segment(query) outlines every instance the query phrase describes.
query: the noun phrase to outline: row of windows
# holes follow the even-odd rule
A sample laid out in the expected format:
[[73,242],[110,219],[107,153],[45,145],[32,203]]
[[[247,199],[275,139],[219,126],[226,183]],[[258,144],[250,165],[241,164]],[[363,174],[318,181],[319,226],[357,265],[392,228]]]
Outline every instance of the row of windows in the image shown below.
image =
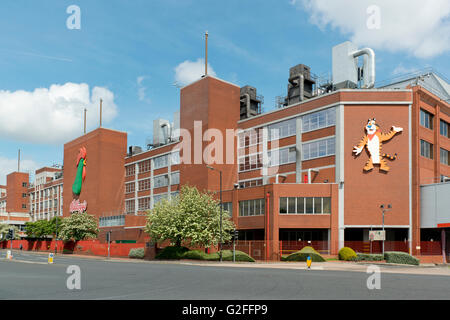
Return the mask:
[[261,179],[253,179],[255,180],[251,180],[239,182],[239,188],[246,188],[255,186],[259,186],[262,185],[263,180]]
[[[154,169],[158,169],[160,168],[167,167],[168,165],[169,159],[169,155],[167,154],[154,158],[153,159],[154,165]],[[138,163],[138,172],[140,173],[144,173],[150,171],[151,165],[151,159],[147,159]],[[174,165],[180,164],[180,155],[179,151],[170,154],[171,158],[171,164]],[[126,176],[131,176],[136,174],[135,164],[132,164],[125,167],[126,171]]]
[[294,162],[296,161],[296,148],[294,147],[290,147],[286,148],[280,149],[273,151],[269,151],[268,155],[269,159],[269,166],[276,166]]
[[302,156],[303,160],[307,160],[315,158],[333,155],[335,154],[335,137],[308,143],[303,144],[302,149]]
[[331,197],[280,197],[280,206],[279,213],[282,214],[331,214]]
[[329,108],[321,111],[308,114],[302,117],[302,132],[306,132],[316,130],[330,126],[336,125],[336,112],[335,108]]
[[261,128],[257,128],[259,129],[252,129],[245,132],[239,134],[239,147],[241,148],[256,145],[262,142],[262,132],[263,132]]
[[[55,187],[50,187],[43,190],[38,191],[35,193],[31,193],[31,196],[32,200],[33,200],[39,196],[41,197],[39,198],[48,197],[52,195],[56,195],[57,193],[57,186],[53,186]],[[63,188],[64,187],[60,186],[60,192],[62,195]]]
[[[168,175],[160,175],[162,176],[155,177],[154,180],[154,188],[164,187],[168,186]],[[151,187],[150,178],[146,179],[140,180],[138,182],[138,191],[145,191],[150,189]],[[135,182],[130,182],[132,183],[127,183],[125,186],[125,192],[127,193],[131,193],[135,192]],[[174,185],[179,184],[179,172],[176,172],[171,174],[171,185]]]
[[265,204],[264,199],[255,199],[253,200],[249,200],[239,201],[239,216],[249,216],[264,215],[265,213]]
[[[330,108],[328,109],[312,113],[302,116],[302,132],[307,132],[335,125],[336,123],[336,112],[335,108]],[[271,124],[267,126],[268,132],[268,140],[270,141],[296,135],[296,118],[292,118],[290,119]],[[239,147],[245,147],[258,144],[262,142],[262,128],[258,128],[247,131],[239,135]]]
[[[138,201],[138,211],[145,211],[150,209],[150,197],[145,197],[143,198],[139,198]],[[162,194],[154,195],[153,198],[154,205],[164,199],[168,198],[168,195],[169,194],[166,193]],[[134,200],[128,200],[130,202],[130,206],[126,208],[128,214],[129,213],[134,212],[134,205],[135,204],[131,204],[132,201],[134,203]],[[177,196],[180,192],[176,191],[170,194],[172,198],[173,197]]]
[[[434,118],[433,114],[421,109],[420,112],[420,125],[431,130],[433,129],[433,118]],[[440,135],[444,136],[448,138],[449,138],[449,124],[443,120],[440,120]]]
[[124,215],[120,215],[118,216],[100,217],[99,220],[99,227],[121,226],[125,225],[125,217]]
[[257,169],[262,167],[262,154],[256,154],[252,155],[246,156],[239,158],[239,171],[243,171]]
[[294,135],[296,134],[296,120],[297,119],[293,118],[269,125],[268,128],[269,139],[270,141],[279,139]]

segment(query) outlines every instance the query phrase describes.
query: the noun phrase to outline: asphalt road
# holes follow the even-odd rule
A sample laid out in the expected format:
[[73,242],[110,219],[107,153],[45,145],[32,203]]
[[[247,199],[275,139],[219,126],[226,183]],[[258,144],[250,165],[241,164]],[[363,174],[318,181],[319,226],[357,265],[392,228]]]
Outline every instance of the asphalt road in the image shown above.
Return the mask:
[[[24,252],[15,252],[14,261],[5,260],[6,250],[0,250],[0,299],[110,299],[203,300],[221,299],[234,300],[261,300],[349,299],[450,299],[450,276],[381,273],[381,289],[368,290],[366,281],[370,275],[363,272],[333,271],[328,270],[296,270],[288,269],[202,266],[171,263],[134,262],[81,258],[66,256],[56,256],[54,264],[47,264],[47,256]],[[68,274],[67,269],[71,264],[80,267],[81,289],[68,289],[67,284]]]

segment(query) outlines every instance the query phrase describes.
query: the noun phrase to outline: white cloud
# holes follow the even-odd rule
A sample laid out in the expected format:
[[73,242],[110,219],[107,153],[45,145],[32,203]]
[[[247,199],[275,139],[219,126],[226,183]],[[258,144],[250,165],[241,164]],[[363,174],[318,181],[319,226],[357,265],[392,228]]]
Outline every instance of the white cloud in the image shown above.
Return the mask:
[[114,94],[106,88],[100,87],[94,87],[91,93],[88,84],[67,83],[63,85],[52,84],[49,89],[45,88],[38,88],[31,92],[21,90],[12,92],[0,90],[0,136],[4,139],[10,139],[36,143],[61,144],[75,138],[83,133],[84,114],[83,109],[87,108],[87,128],[92,129],[99,125],[99,105],[100,97],[103,101],[102,108],[102,124],[109,123],[117,114],[117,107],[114,102]]
[[409,68],[408,67],[404,67],[402,63],[401,63],[395,68],[394,69],[391,74],[394,75],[406,74],[418,71],[419,69],[413,67]]
[[[316,25],[322,30],[328,25],[345,35],[349,35],[352,41],[360,45],[366,45],[376,49],[381,49],[394,52],[399,51],[407,52],[421,58],[429,58],[450,51],[450,1],[444,0],[425,1],[421,0],[344,0],[335,1],[323,0],[290,0],[292,5],[306,9],[310,14],[310,22]],[[380,12],[380,29],[369,29],[367,25],[368,19],[373,16],[373,12],[367,13],[368,8],[373,5],[379,6]]]
[[[0,185],[6,185],[6,176],[11,173],[17,171],[17,167],[18,163],[17,164],[17,159],[11,159],[1,156],[0,157]],[[27,159],[21,159],[20,166],[20,171],[23,172],[29,172],[30,174],[34,174],[35,170],[38,169],[38,165],[33,160]]]
[[144,101],[145,102],[150,103],[150,98],[149,100],[146,96],[146,92],[147,88],[143,85],[143,81],[148,77],[146,76],[139,76],[136,81],[138,89],[138,97],[140,101]]
[[[195,81],[199,79],[204,75],[205,71],[205,61],[203,58],[199,58],[195,62],[187,60],[179,64],[175,69],[175,84],[184,86]],[[208,75],[216,76],[216,74],[208,62]]]

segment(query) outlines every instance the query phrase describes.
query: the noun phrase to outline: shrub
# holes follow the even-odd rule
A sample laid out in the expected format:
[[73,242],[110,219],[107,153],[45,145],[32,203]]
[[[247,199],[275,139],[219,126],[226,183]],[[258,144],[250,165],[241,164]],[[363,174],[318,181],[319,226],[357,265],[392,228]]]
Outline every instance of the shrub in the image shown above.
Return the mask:
[[[255,258],[254,260],[251,256],[241,251],[237,250],[235,252],[235,261],[248,262],[255,262]],[[223,261],[233,261],[233,251],[231,250],[223,250],[222,253],[222,257]]]
[[156,259],[167,260],[171,260],[175,259],[178,260],[182,258],[183,254],[189,250],[188,248],[181,246],[169,246],[165,248],[155,256]]
[[357,256],[354,250],[348,247],[344,247],[340,249],[338,253],[339,259],[339,260],[352,261],[356,259],[357,257]]
[[306,261],[308,256],[311,256],[312,261],[315,262],[325,262],[326,260],[313,248],[309,246],[306,246],[299,251],[291,254],[286,257],[284,261]]
[[357,253],[357,257],[356,257],[355,261],[380,261],[384,260],[384,258],[382,254],[371,254]]
[[[202,260],[207,261],[219,261],[220,257],[219,252],[208,254],[200,250],[193,250],[183,253],[181,258],[184,259]],[[236,250],[235,253],[235,261],[248,262],[255,262],[255,260],[251,257],[242,251]],[[222,261],[233,261],[233,250],[222,250]]]
[[63,249],[63,254],[73,254],[73,250],[67,249]]
[[386,252],[384,253],[384,257],[387,263],[410,264],[413,265],[419,265],[419,260],[416,258],[404,252],[398,252],[392,251],[390,252]]
[[135,249],[130,249],[129,254],[129,258],[142,259],[143,259],[145,254],[144,249],[145,248],[133,248]]
[[183,253],[183,254],[181,258],[184,259],[200,260],[211,261],[215,261],[219,260],[219,255],[216,253],[209,254],[204,252],[205,251],[197,250],[193,250]]

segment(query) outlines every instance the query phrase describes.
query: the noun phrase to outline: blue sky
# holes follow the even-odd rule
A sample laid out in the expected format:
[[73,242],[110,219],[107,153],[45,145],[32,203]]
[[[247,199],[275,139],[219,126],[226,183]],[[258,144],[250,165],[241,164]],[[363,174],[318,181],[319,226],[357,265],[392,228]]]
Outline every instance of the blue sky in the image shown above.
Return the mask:
[[[288,72],[290,67],[300,63],[308,64],[316,74],[331,72],[331,47],[352,38],[359,46],[371,46],[376,52],[377,82],[414,69],[432,66],[448,77],[450,65],[448,39],[450,9],[445,1],[432,6],[421,19],[414,19],[412,14],[421,12],[422,1],[409,1],[405,9],[386,1],[355,1],[359,6],[350,6],[351,0],[334,1],[331,6],[320,0],[316,2],[292,0],[240,1],[148,1],[143,0],[123,1],[4,0],[0,6],[0,117],[0,176],[0,184],[5,182],[4,175],[16,167],[17,149],[21,149],[24,168],[34,168],[63,162],[63,143],[82,133],[82,103],[88,103],[89,130],[95,128],[98,103],[92,90],[97,87],[99,96],[110,94],[109,98],[104,98],[106,111],[105,127],[128,132],[128,144],[144,146],[146,137],[151,136],[153,119],[160,117],[172,119],[172,113],[179,108],[179,90],[174,84],[177,78],[175,68],[186,61],[193,64],[204,57],[204,31],[209,31],[208,63],[218,77],[242,86],[248,84],[254,86],[265,98],[264,110],[274,109],[275,96],[286,94]],[[366,7],[371,3],[379,3],[381,10],[381,29],[364,31],[363,23],[367,20]],[[68,30],[65,22],[71,14],[65,13],[69,5],[77,5],[81,11],[81,29]],[[52,100],[54,90],[58,90],[61,99]],[[36,92],[36,88],[46,88],[49,92]],[[63,100],[69,94],[72,102]],[[46,123],[47,116],[52,119],[51,124]],[[62,87],[50,89],[54,84]],[[39,101],[45,93],[49,96]]]

